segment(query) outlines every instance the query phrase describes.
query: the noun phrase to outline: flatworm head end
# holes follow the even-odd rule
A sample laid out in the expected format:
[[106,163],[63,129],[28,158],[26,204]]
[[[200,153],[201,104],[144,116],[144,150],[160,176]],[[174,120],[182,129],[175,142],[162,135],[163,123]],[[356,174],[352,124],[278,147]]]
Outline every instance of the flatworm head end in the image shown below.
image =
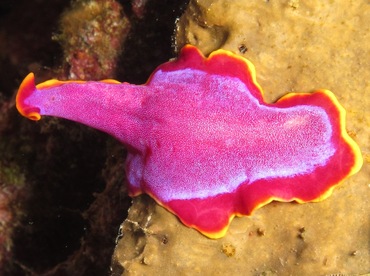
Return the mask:
[[32,94],[36,91],[35,81],[34,78],[34,74],[30,72],[22,82],[18,91],[16,98],[16,105],[17,109],[21,114],[22,115],[31,120],[32,120],[36,121],[41,119],[40,110],[39,108],[30,106],[25,103],[25,100]]
[[[85,85],[88,81],[78,80],[71,80],[63,81],[55,79],[48,80],[37,85],[35,85],[35,76],[31,71],[22,82],[18,91],[16,98],[16,106],[19,112],[28,119],[36,121],[41,119],[41,115],[46,115],[42,113],[40,108],[34,105],[45,106],[43,102],[46,98],[45,93],[55,88],[59,88],[52,93],[61,95],[64,91],[62,86],[69,84],[81,84],[81,91],[84,83]],[[111,79],[100,80],[99,83],[110,84],[121,84],[121,82]],[[32,99],[33,105],[29,104],[31,97]]]

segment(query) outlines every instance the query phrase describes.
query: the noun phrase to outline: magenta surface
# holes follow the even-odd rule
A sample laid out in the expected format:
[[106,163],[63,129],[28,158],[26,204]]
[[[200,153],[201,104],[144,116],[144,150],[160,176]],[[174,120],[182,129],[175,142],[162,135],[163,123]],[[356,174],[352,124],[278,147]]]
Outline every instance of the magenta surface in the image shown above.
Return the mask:
[[148,193],[159,203],[174,213],[187,225],[197,229],[207,236],[216,238],[224,235],[233,215],[248,215],[255,209],[273,200],[306,202],[319,200],[328,196],[335,185],[360,168],[359,153],[357,146],[347,134],[344,125],[344,111],[330,91],[324,90],[309,94],[289,94],[274,104],[264,103],[261,90],[255,79],[254,67],[250,62],[229,52],[220,50],[211,54],[206,60],[195,47],[185,46],[177,60],[163,64],[154,72],[146,84],[138,86],[125,83],[113,83],[109,81],[93,82],[62,82],[54,80],[40,84],[35,89],[32,77],[27,77],[20,89],[17,99],[17,106],[22,114],[37,120],[38,114],[61,117],[82,123],[109,133],[128,146],[127,173],[130,194],[134,196],[143,193]]

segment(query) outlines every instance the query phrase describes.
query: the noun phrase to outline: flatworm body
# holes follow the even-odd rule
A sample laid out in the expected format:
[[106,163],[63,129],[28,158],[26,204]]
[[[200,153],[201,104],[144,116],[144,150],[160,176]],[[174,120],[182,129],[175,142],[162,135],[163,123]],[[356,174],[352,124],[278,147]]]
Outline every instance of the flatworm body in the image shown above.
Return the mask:
[[210,238],[218,238],[224,236],[233,216],[251,215],[252,211],[272,201],[296,201],[300,203],[319,201],[329,196],[336,185],[359,170],[362,164],[362,158],[358,147],[345,131],[345,111],[331,91],[323,90],[312,93],[290,93],[272,104],[264,103],[261,87],[256,82],[254,67],[250,62],[227,51],[218,50],[206,58],[194,47],[188,45],[183,48],[177,60],[168,62],[158,67],[145,85],[133,85],[110,80],[94,82],[50,80],[35,86],[33,73],[29,74],[21,84],[17,97],[17,107],[21,114],[36,121],[43,115],[56,116],[82,123],[109,133],[126,145],[129,151],[126,169],[130,196],[147,193],[163,206],[178,216],[185,225],[195,228]]

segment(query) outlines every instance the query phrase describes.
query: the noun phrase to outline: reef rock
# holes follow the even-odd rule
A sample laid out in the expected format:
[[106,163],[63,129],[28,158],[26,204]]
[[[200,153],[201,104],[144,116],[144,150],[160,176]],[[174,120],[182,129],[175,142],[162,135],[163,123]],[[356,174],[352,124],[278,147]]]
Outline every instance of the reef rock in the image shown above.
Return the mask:
[[319,203],[299,204],[274,202],[254,212],[252,216],[234,219],[226,236],[216,240],[209,239],[198,232],[185,226],[174,216],[145,195],[133,199],[128,218],[123,223],[112,263],[113,275],[151,275],[192,274],[213,275],[217,274],[238,275],[242,272],[246,275],[299,275],[351,274],[370,272],[369,239],[370,226],[369,222],[370,212],[368,206],[370,170],[370,143],[369,139],[370,113],[370,84],[368,80],[370,64],[370,43],[370,5],[364,1],[350,3],[346,1],[326,2],[318,1],[302,2],[298,0],[282,1],[263,1],[193,0],[177,24],[176,43],[177,50],[187,43],[195,45],[205,54],[221,48],[240,54],[253,62],[257,72],[257,80],[264,90],[266,101],[273,102],[288,92],[296,91],[305,92],[320,88],[327,88],[334,92],[347,111],[347,130],[360,147],[365,161],[362,170],[338,187],[330,198]]

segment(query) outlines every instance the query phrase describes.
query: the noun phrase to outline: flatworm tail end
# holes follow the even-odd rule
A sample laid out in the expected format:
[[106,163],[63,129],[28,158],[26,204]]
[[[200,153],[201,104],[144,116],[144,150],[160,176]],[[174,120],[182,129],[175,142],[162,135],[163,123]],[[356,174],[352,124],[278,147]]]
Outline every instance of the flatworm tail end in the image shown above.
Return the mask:
[[[359,171],[363,164],[363,159],[360,148],[347,131],[346,124],[346,110],[339,102],[335,95],[330,91],[325,89],[322,89],[311,92],[313,93],[290,93],[284,96],[277,101],[278,105],[283,107],[310,103],[317,106],[320,106],[325,109],[331,121],[333,129],[335,129],[336,134],[332,139],[337,147],[337,152],[332,158],[334,163],[328,170],[337,175],[342,172],[340,179],[336,178],[335,182],[329,182],[327,188],[323,191],[321,195],[309,200],[311,202],[316,202],[321,201],[329,197],[332,193],[334,188],[346,179]],[[294,200],[300,203],[304,203],[308,201],[298,198],[294,198]],[[346,164],[345,166],[346,170],[339,170],[341,164]]]
[[332,102],[338,110],[339,112],[339,118],[341,130],[341,136],[344,140],[349,146],[351,150],[353,157],[354,160],[347,177],[351,176],[357,173],[361,168],[363,164],[363,159],[360,148],[353,138],[351,137],[347,131],[346,126],[346,111],[344,107],[340,104],[338,100],[332,92],[328,90],[323,90],[318,91],[322,93],[323,93],[328,97],[330,98]]
[[29,119],[34,120],[36,121],[41,119],[40,110],[39,108],[27,105],[24,101],[37,90],[35,84],[34,75],[33,73],[29,73],[26,77],[21,84],[16,97],[16,106],[19,112],[24,116]]

